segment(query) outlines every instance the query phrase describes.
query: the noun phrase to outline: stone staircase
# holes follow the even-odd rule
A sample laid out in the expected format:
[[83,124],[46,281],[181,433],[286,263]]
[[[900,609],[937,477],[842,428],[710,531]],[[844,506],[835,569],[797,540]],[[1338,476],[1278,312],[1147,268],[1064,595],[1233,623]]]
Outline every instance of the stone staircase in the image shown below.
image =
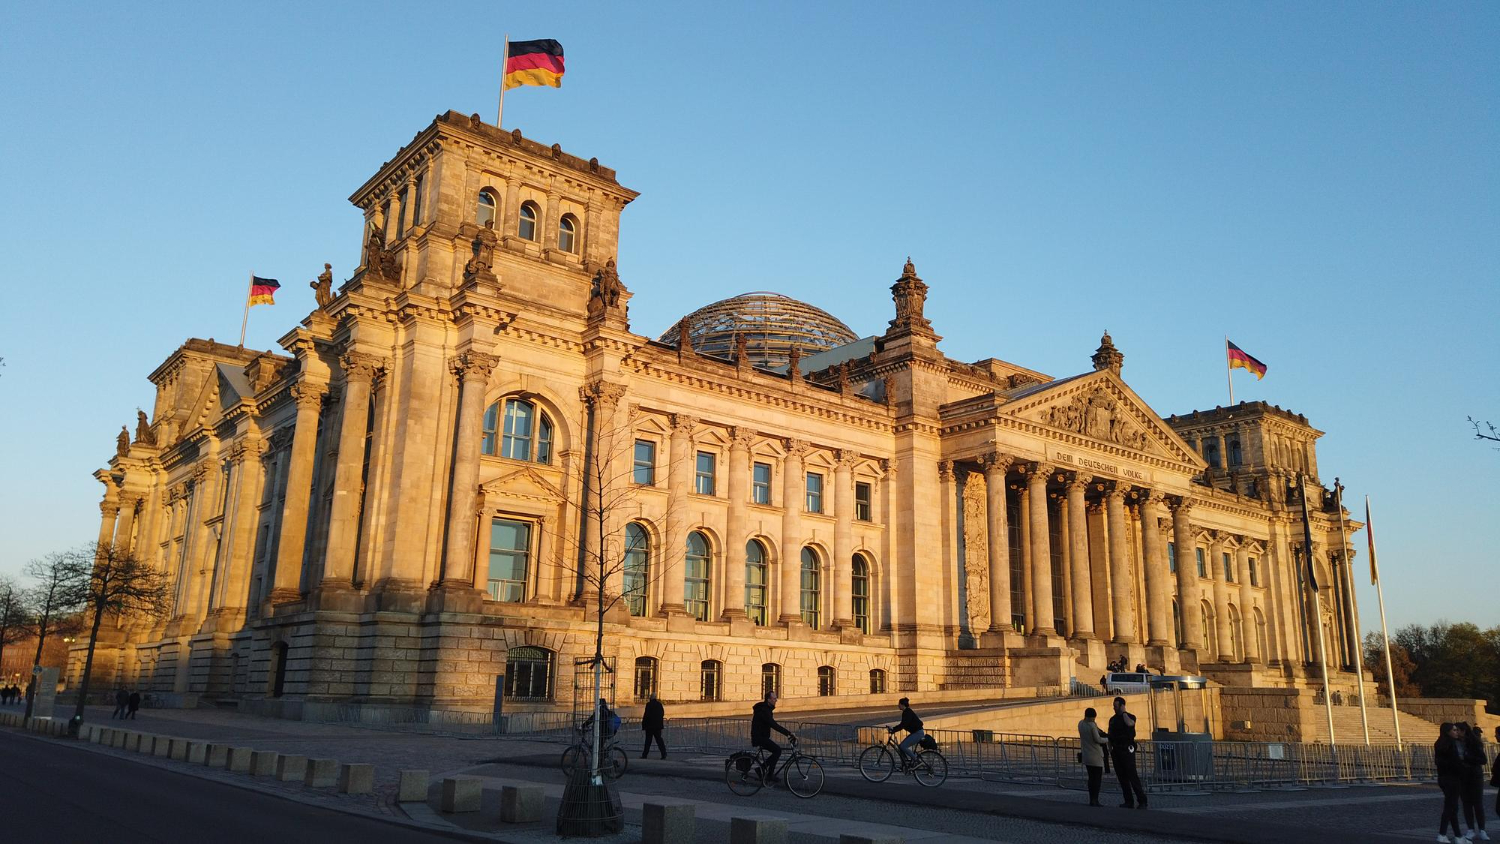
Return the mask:
[[[1363,735],[1359,706],[1337,705],[1333,707],[1334,730],[1339,744],[1362,743]],[[1436,724],[1402,711],[1399,715],[1402,742],[1407,743],[1433,744],[1438,736],[1439,728]],[[1373,706],[1367,708],[1370,736],[1370,742],[1378,744],[1394,744],[1396,740],[1390,708]],[[1305,738],[1309,741],[1328,742],[1327,720],[1324,715],[1323,708],[1320,704],[1316,709],[1314,722],[1316,732]]]

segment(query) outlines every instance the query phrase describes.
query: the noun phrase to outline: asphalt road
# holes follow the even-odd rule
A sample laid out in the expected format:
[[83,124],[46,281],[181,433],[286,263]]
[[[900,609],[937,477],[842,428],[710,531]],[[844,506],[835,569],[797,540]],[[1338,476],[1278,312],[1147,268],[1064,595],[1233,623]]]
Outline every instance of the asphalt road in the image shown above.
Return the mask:
[[254,844],[358,840],[364,842],[453,842],[452,838],[331,811],[52,742],[35,740],[6,731],[0,733],[0,825],[9,841],[140,843],[199,841]]

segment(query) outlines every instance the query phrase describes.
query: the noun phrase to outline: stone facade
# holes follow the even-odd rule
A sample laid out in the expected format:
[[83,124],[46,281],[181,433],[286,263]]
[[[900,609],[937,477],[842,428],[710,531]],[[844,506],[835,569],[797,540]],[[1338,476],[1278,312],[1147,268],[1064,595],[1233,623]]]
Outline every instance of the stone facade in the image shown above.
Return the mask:
[[[158,562],[175,583],[175,614],[168,620],[125,619],[108,631],[96,660],[98,689],[116,682],[219,698],[362,703],[489,710],[497,675],[506,675],[512,708],[570,704],[576,659],[592,654],[598,612],[621,701],[654,689],[665,701],[757,699],[766,683],[793,697],[1063,685],[1074,675],[1092,681],[1114,657],[1164,670],[1222,672],[1240,685],[1302,686],[1325,643],[1338,671],[1354,628],[1334,582],[1347,576],[1340,520],[1317,480],[1316,431],[1297,415],[1255,402],[1163,420],[1122,379],[1124,357],[1106,334],[1084,373],[1059,379],[994,358],[968,364],[946,357],[924,308],[927,286],[909,261],[891,288],[895,316],[882,334],[833,348],[793,348],[774,366],[754,335],[697,350],[686,320],[659,341],[630,330],[627,290],[614,263],[621,213],[635,196],[610,169],[449,111],[419,133],[350,198],[365,213],[362,265],[268,353],[190,339],[151,374],[156,404],[97,477],[105,488],[99,537]],[[1300,494],[1310,497],[1313,558],[1325,588],[1321,626],[1294,563],[1303,548]]]

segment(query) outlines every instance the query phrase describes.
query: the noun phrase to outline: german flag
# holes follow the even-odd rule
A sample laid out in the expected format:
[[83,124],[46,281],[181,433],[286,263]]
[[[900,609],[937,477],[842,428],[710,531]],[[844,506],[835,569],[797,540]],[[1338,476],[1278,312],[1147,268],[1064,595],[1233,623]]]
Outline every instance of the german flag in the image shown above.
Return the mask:
[[280,288],[279,280],[268,279],[252,276],[248,304],[250,306],[263,304],[274,305],[274,292]]
[[1259,381],[1265,374],[1268,368],[1265,364],[1242,350],[1233,343],[1226,340],[1228,363],[1229,369],[1242,368],[1252,372]]
[[509,43],[503,79],[503,89],[507,90],[525,85],[559,87],[564,71],[564,52],[559,42],[551,39],[513,42]]

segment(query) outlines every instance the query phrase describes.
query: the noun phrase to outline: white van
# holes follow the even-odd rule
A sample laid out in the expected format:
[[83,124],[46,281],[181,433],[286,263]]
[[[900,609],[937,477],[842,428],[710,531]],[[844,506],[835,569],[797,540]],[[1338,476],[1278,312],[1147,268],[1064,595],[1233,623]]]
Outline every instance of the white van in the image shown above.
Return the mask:
[[1144,693],[1150,690],[1150,679],[1153,675],[1134,672],[1117,672],[1105,674],[1103,681],[1105,693],[1112,694]]

